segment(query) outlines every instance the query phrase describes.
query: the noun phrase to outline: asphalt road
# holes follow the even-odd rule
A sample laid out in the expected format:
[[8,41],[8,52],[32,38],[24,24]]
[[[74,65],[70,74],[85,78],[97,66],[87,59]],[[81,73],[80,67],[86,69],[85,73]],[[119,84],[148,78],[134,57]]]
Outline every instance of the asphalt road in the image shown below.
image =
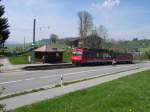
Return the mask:
[[23,92],[23,91],[32,89],[37,88],[46,87],[53,85],[60,84],[61,80],[61,75],[63,75],[63,78],[64,82],[79,80],[92,77],[108,75],[120,72],[129,71],[135,69],[143,68],[146,67],[150,66],[150,62],[146,62],[148,63],[131,64],[121,65],[111,66],[113,65],[103,66],[91,66],[72,68],[64,69],[50,70],[32,71],[25,71],[15,72],[1,73],[0,76],[0,86],[1,88],[4,87],[6,88],[2,95],[13,94],[11,93],[19,92]]

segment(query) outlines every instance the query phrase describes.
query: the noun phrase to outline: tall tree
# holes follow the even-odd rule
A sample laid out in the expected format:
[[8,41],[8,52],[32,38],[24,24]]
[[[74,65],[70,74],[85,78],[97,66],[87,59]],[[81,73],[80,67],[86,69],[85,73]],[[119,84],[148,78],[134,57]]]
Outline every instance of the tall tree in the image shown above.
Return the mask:
[[8,27],[9,29],[8,20],[8,19],[4,17],[3,16],[5,12],[5,8],[4,5],[1,4],[2,0],[0,0],[0,47],[3,48],[4,46],[5,41],[8,39],[10,33]]
[[79,21],[79,29],[80,39],[80,43],[81,45],[79,46],[83,47],[84,45],[83,46],[84,42],[83,44],[83,38],[87,37],[87,36],[90,32],[92,29],[93,25],[93,21],[92,17],[90,13],[86,11],[82,11],[78,13]]
[[50,37],[49,41],[50,39],[50,45],[52,43],[56,43],[58,39],[58,36],[56,34],[51,34]]
[[97,35],[95,31],[93,31],[93,33],[89,35],[85,38],[84,39],[84,47],[94,49],[101,49],[102,47],[102,38]]
[[102,38],[103,42],[101,43],[103,44],[102,47],[105,48],[106,47],[105,43],[106,45],[106,40],[108,37],[108,32],[106,28],[104,27],[106,26],[100,25],[97,29],[96,27],[97,35]]

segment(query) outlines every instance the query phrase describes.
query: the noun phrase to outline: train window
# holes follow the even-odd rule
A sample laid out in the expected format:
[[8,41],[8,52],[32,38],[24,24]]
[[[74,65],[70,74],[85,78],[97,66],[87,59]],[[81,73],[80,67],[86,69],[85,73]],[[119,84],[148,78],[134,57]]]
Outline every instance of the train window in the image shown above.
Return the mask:
[[73,54],[72,52],[73,56],[81,56],[82,54],[82,52],[73,52]]
[[97,52],[96,57],[99,58],[99,53],[98,54]]
[[96,56],[96,52],[84,52],[83,55],[84,58],[95,58]]
[[103,54],[101,53],[97,53],[97,58],[103,58]]
[[92,52],[91,55],[92,53],[92,58],[95,58],[96,56],[96,52]]
[[103,56],[103,58],[111,58],[111,55],[107,53],[104,53]]

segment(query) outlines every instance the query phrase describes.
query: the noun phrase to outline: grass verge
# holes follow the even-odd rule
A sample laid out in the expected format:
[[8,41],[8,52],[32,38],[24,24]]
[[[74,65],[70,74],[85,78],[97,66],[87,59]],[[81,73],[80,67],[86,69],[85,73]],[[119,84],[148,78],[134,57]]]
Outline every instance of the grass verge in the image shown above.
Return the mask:
[[9,61],[13,64],[15,65],[20,64],[29,64],[26,56],[13,56],[9,58]]
[[70,49],[66,49],[66,50],[63,55],[63,61],[66,62],[71,62],[71,50]]
[[30,64],[28,61],[28,56],[31,56],[31,52],[29,53],[24,54],[20,55],[14,56],[9,57],[9,61],[13,64],[15,65],[20,64]]
[[40,102],[32,105],[19,108],[13,111],[14,112],[149,112],[150,110],[150,83],[149,85],[150,79],[150,71],[145,71],[132,76],[128,76],[123,78],[102,84],[94,87],[79,91],[67,94],[66,95]]

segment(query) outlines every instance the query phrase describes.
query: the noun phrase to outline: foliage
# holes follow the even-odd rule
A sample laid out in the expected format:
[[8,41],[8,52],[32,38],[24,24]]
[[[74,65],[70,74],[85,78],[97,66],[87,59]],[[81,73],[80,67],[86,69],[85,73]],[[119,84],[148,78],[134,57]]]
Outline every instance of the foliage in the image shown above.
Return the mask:
[[100,25],[97,29],[96,27],[96,32],[98,37],[102,38],[102,43],[101,41],[102,46],[101,44],[102,48],[104,48],[108,45],[106,45],[106,41],[108,37],[108,32],[106,27],[102,25]]
[[[8,38],[10,33],[8,27],[9,29],[8,20],[8,19],[4,17],[3,16],[5,12],[5,7],[2,5],[0,5],[0,47],[4,47],[4,44],[5,42]],[[1,0],[0,0],[0,2],[1,4]]]
[[[82,39],[86,37],[87,37],[87,35],[91,32],[93,25],[93,21],[92,17],[90,13],[86,11],[80,11],[79,13],[78,11],[79,23],[79,30],[80,38]],[[84,45],[83,44],[83,42],[82,40],[80,44],[82,44],[80,46]]]
[[[107,40],[105,44],[106,44],[105,48],[108,49],[110,49],[114,51],[121,52],[139,52],[144,53],[145,56],[144,57],[148,54],[145,54],[145,53],[150,51],[150,40],[146,39],[142,39],[140,40],[136,39],[125,41],[120,41],[122,40],[118,41],[113,40],[115,39],[110,39],[108,40]],[[143,53],[142,56],[143,58]]]
[[148,59],[150,60],[150,50],[144,53],[146,54]]
[[71,53],[72,55],[71,49],[67,48],[64,53],[63,56],[63,61],[66,62],[70,62],[71,60]]
[[50,41],[50,44],[55,44],[58,40],[58,36],[55,34],[51,34],[49,41]]
[[85,38],[84,39],[84,47],[94,49],[101,49],[102,47],[102,38],[96,35],[96,34],[92,34],[90,35]]

